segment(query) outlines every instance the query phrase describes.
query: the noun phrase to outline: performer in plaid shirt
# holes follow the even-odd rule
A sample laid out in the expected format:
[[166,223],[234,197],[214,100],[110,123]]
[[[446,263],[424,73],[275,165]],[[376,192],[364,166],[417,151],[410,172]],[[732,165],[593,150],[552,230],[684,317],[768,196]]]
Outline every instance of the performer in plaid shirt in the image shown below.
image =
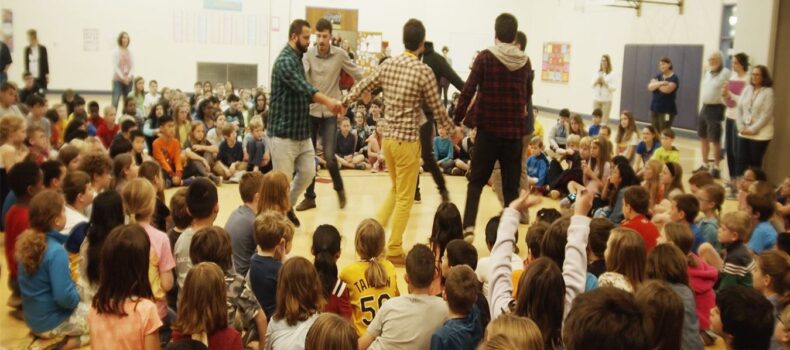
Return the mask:
[[379,88],[383,89],[385,105],[384,124],[380,123],[377,132],[381,131],[383,135],[383,150],[392,183],[392,187],[377,216],[378,221],[386,227],[394,213],[391,235],[387,249],[387,257],[393,264],[403,265],[405,261],[402,239],[413,202],[420,162],[420,128],[427,120],[421,106],[424,102],[432,110],[439,127],[444,128],[450,134],[454,127],[440,100],[437,81],[432,70],[417,58],[424,49],[425,37],[425,28],[419,20],[411,19],[404,25],[403,36],[405,51],[403,55],[387,60],[370,76],[353,87],[349,94],[343,100],[343,105],[347,106],[365,93]]
[[[306,20],[297,19],[292,22],[289,29],[289,41],[274,63],[272,75],[271,105],[267,125],[269,135],[273,168],[290,176],[295,173],[291,185],[289,198],[292,206],[313,180],[315,173],[315,152],[310,137],[310,120],[309,109],[312,102],[324,105],[333,113],[338,114],[345,113],[339,100],[328,97],[306,81],[302,57],[307,50],[310,38],[310,25]],[[299,223],[292,209],[288,214],[289,219],[298,227]]]
[[471,242],[474,238],[474,228],[482,189],[489,179],[496,161],[500,162],[505,206],[518,197],[519,180],[521,168],[522,137],[528,133],[525,110],[531,93],[530,79],[531,66],[527,57],[514,43],[516,39],[518,24],[516,19],[512,14],[504,13],[497,17],[495,24],[496,45],[478,53],[458,102],[454,120],[471,128],[477,127],[477,134],[464,214],[464,238]]

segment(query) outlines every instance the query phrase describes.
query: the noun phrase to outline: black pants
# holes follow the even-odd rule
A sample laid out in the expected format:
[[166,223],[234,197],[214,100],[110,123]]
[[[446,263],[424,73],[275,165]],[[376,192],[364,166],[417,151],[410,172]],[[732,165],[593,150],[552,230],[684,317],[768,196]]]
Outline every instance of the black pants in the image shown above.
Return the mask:
[[[320,132],[323,150],[323,155],[326,165],[331,177],[335,191],[343,191],[344,188],[342,179],[335,156],[335,144],[337,129],[337,117],[325,117],[321,118],[311,116],[311,138],[314,149],[316,148],[317,137]],[[305,198],[316,199],[315,186],[315,177],[306,190],[305,194]]]
[[[421,156],[423,161],[423,169],[429,172],[432,176],[440,192],[446,191],[446,185],[442,173],[442,171],[437,164],[433,153],[434,125],[433,115],[429,113],[426,113],[427,122],[420,127]],[[420,192],[420,179],[418,173],[416,192]]]
[[518,194],[521,166],[522,138],[512,140],[500,138],[482,130],[478,130],[475,142],[475,150],[472,156],[472,165],[470,174],[463,220],[463,227],[474,227],[478,210],[481,192],[491,176],[495,162],[499,161],[501,170],[503,194],[505,207],[513,200],[517,198]]
[[771,140],[762,141],[754,140],[741,137],[739,139],[738,152],[740,156],[738,169],[742,172],[746,170],[750,167],[753,167],[762,169],[763,159],[770,141]]
[[741,176],[743,171],[739,167],[738,152],[739,138],[735,119],[726,119],[725,130],[725,144],[726,158],[730,179],[734,179]]

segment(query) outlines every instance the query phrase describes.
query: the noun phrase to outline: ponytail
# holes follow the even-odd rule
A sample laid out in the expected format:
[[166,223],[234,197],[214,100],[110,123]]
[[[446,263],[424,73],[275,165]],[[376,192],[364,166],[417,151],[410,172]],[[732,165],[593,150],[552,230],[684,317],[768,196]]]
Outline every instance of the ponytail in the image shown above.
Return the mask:
[[317,272],[323,288],[324,297],[327,298],[331,295],[337,281],[338,269],[336,262],[336,257],[340,252],[341,237],[339,231],[334,226],[325,224],[317,227],[313,235],[313,239],[311,251],[315,255],[314,266]]
[[369,259],[369,264],[365,271],[365,277],[369,285],[375,288],[382,288],[388,286],[388,278],[386,270],[381,262],[380,263],[378,256],[373,258]]
[[15,255],[16,259],[23,267],[26,273],[29,275],[35,274],[37,271],[47,247],[47,243],[46,234],[45,234],[34,229],[28,229],[20,236],[16,244],[16,250]]
[[16,244],[15,251],[15,258],[23,267],[26,273],[30,275],[34,274],[38,269],[47,247],[47,241],[46,232],[58,225],[55,224],[64,210],[65,202],[63,196],[58,192],[51,190],[45,190],[35,195],[31,200],[29,204],[29,215],[30,229],[26,230],[19,238]]
[[365,271],[365,278],[369,286],[376,288],[382,288],[387,286],[389,282],[387,272],[384,266],[379,260],[384,251],[385,241],[385,235],[384,230],[380,223],[373,219],[365,219],[359,225],[356,232],[355,243],[356,250],[362,259],[369,263]]
[[331,295],[337,281],[338,270],[334,255],[326,251],[316,253],[314,264],[316,270],[322,283],[323,290],[325,298],[327,298]]

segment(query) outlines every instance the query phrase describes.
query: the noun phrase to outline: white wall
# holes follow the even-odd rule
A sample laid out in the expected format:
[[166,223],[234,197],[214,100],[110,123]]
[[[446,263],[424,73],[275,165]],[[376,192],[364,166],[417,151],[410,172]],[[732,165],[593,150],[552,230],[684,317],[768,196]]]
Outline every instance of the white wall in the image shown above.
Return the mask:
[[736,39],[734,42],[734,53],[745,52],[750,56],[750,62],[754,65],[759,64],[766,65],[772,72],[776,37],[777,18],[779,11],[779,0],[751,0],[745,1],[743,0],[738,2],[737,9]]
[[[37,28],[40,41],[48,48],[51,74],[50,89],[111,90],[112,66],[112,55],[117,46],[116,39],[121,30],[129,32],[131,39],[131,49],[134,55],[136,73],[147,79],[158,79],[159,85],[191,90],[197,74],[197,62],[226,62],[259,64],[259,82],[268,84],[269,70],[269,48],[270,34],[269,28],[270,0],[243,1],[243,11],[203,10],[203,1],[189,0],[168,0],[164,1],[146,0],[125,1],[115,0],[80,0],[62,1],[40,0],[3,0],[0,7],[13,9],[15,49],[13,53],[14,63],[9,71],[11,80],[20,81],[24,69],[23,50],[27,44],[25,32],[30,28]],[[178,40],[174,18],[180,15],[184,18],[207,19],[205,43],[199,43],[199,37],[190,38],[198,26],[191,20],[184,21],[184,40]],[[99,49],[95,52],[83,51],[83,32],[85,28],[99,28]],[[247,44],[247,22],[257,23],[255,33],[258,38],[251,44]],[[223,44],[223,36],[233,36],[229,44]],[[225,28],[229,28],[236,35],[226,33]]]
[[[596,1],[587,1],[583,9],[575,6],[579,1],[542,1],[534,0],[524,17],[518,18],[529,39],[527,50],[536,67],[535,95],[533,100],[536,105],[570,109],[579,112],[592,113],[592,91],[591,87],[593,74],[598,70],[601,54],[610,54],[619,85],[612,105],[612,117],[618,118],[620,99],[619,82],[620,84],[625,44],[703,44],[705,56],[718,49],[722,8],[722,0],[686,1],[683,15],[679,15],[677,7],[644,4],[641,17],[637,17],[635,10],[606,7],[595,5]],[[548,41],[571,42],[570,82],[566,84],[541,81],[539,73],[543,43]],[[657,74],[657,70],[644,73],[645,87],[652,76]],[[633,111],[637,113],[647,113],[649,106],[645,106],[645,111]]]
[[[288,25],[292,19],[305,17],[305,6],[359,9],[358,30],[382,32],[394,55],[402,52],[401,29],[406,20],[413,17],[422,20],[427,29],[427,37],[438,48],[447,44],[456,71],[465,79],[474,52],[492,45],[494,20],[500,12],[511,12],[519,18],[520,29],[527,33],[529,40],[527,51],[537,72],[534,101],[538,105],[589,113],[591,109],[591,76],[596,71],[601,54],[610,53],[618,76],[622,68],[624,44],[703,44],[706,54],[718,49],[723,0],[686,1],[684,15],[679,15],[676,7],[645,4],[640,18],[633,10],[603,7],[600,0],[414,0],[388,1],[352,0],[243,0],[243,12],[203,11],[203,0],[138,0],[133,2],[117,0],[73,0],[69,1],[33,0],[3,0],[1,7],[14,9],[14,32],[17,45],[10,74],[12,79],[18,80],[23,70],[21,49],[25,46],[25,30],[37,27],[42,43],[50,49],[53,89],[73,88],[87,90],[110,90],[111,58],[117,33],[122,30],[130,31],[138,73],[148,79],[157,78],[161,85],[190,89],[196,77],[196,61],[259,63],[259,83],[269,84],[270,65],[287,42]],[[179,44],[174,42],[173,16],[177,13],[211,16],[215,14],[245,20],[254,16],[262,21],[256,34],[266,40],[255,45]],[[769,57],[770,39],[764,32],[777,0],[741,0],[737,36],[750,38],[736,41],[736,49],[742,48],[755,57]],[[571,49],[570,83],[543,83],[539,77],[543,42],[570,42]],[[99,52],[82,51],[82,28],[99,28],[101,37]],[[619,90],[613,103],[613,118],[619,109]],[[270,19],[279,23],[279,31],[270,31]],[[645,72],[646,83],[654,72]]]

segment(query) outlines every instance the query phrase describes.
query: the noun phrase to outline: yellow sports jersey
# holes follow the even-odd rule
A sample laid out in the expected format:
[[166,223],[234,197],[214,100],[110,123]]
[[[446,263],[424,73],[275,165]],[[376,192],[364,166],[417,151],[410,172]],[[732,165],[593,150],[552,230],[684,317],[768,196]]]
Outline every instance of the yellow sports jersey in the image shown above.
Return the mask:
[[394,264],[382,259],[381,261],[387,273],[389,281],[388,286],[381,288],[374,288],[370,287],[365,277],[365,272],[369,264],[366,260],[353,263],[343,268],[339,277],[347,286],[349,293],[350,302],[353,308],[352,315],[353,322],[359,336],[364,335],[369,325],[384,302],[389,299],[400,295],[399,294]]

